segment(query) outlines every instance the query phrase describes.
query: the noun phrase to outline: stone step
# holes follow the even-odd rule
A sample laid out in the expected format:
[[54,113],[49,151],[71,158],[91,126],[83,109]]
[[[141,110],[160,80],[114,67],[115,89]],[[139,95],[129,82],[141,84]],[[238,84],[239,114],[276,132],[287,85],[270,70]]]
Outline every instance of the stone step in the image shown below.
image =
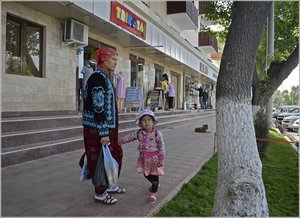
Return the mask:
[[[81,113],[73,114],[58,114],[58,115],[51,113],[48,116],[43,113],[41,115],[31,116],[21,116],[11,117],[12,115],[5,114],[7,116],[2,117],[1,124],[2,124],[1,129],[2,134],[11,133],[21,132],[25,131],[41,129],[46,129],[64,127],[79,125],[81,125],[82,121],[82,117]],[[134,120],[139,113],[119,113],[119,121]],[[183,111],[180,110],[176,111],[168,111],[158,112],[154,113],[159,117],[162,116],[182,114],[186,114],[190,111]],[[29,114],[24,114],[27,115]]]
[[83,140],[82,136],[80,137],[67,138],[59,140],[53,140],[46,143],[40,143],[22,146],[14,147],[12,148],[2,149],[1,156],[1,163],[2,167],[3,167],[20,163],[47,157],[53,155],[84,148],[83,147]]
[[3,134],[2,133],[1,140],[2,149],[7,148],[23,146],[29,144],[41,143],[49,141],[51,141],[54,139],[61,139],[74,137],[78,136],[82,134],[82,128],[82,125],[72,126],[60,128],[44,129],[25,131],[13,133]]
[[[69,117],[69,121],[67,117],[58,117],[56,121],[53,117],[49,118],[43,117],[32,119],[34,118],[28,118],[20,120],[15,121],[23,124],[25,121],[35,122],[35,124],[40,124],[39,128],[26,130],[27,131],[21,131],[3,132],[1,138],[2,148],[16,147],[18,146],[38,143],[50,141],[54,139],[62,139],[66,138],[75,137],[82,134],[81,116],[80,118]],[[192,113],[184,113],[170,114],[164,113],[158,115],[159,122],[165,122],[169,120],[186,118],[195,115]],[[135,121],[135,116],[129,115],[130,119],[126,118],[126,119],[123,118],[119,123],[119,129],[131,128],[136,126]],[[42,123],[59,123],[62,125],[55,125],[54,124],[52,128],[48,128],[50,126]],[[43,129],[40,127],[43,125],[47,127]],[[81,122],[74,122],[74,119],[76,119]],[[48,122],[48,119],[51,119],[51,122]],[[26,126],[25,129],[29,129]],[[72,125],[75,123],[77,125]],[[13,126],[18,126],[17,124]]]
[[[20,163],[27,161],[33,160],[46,157],[52,155],[59,154],[64,152],[73,151],[78,149],[82,149],[84,146],[82,134],[82,128],[81,133],[74,137],[68,137],[61,139],[54,138],[57,140],[51,140],[44,142],[35,143],[17,146],[8,147],[4,148],[2,146],[2,151],[1,156],[2,160],[1,162],[3,167]],[[199,122],[199,126],[202,125],[201,120],[202,118],[215,115],[215,112],[208,112],[202,113],[190,113],[194,116],[179,117],[172,119],[162,121],[162,118],[157,125],[157,129],[171,128],[175,125],[180,125],[184,123],[195,122]],[[119,138],[139,128],[134,126],[119,129]]]
[[2,122],[2,134],[21,132],[25,132],[26,131],[44,129],[57,128],[70,126],[81,125],[82,121],[81,115],[77,114],[79,115],[65,115],[41,116],[29,117],[7,118],[3,118],[1,124]]

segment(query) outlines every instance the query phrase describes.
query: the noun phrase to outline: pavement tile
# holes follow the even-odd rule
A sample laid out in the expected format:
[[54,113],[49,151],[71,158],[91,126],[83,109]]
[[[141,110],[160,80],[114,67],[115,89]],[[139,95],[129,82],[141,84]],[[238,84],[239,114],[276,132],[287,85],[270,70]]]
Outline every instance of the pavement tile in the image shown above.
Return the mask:
[[[201,168],[201,166],[213,155],[213,149],[215,125],[215,117],[210,116],[208,117],[203,116],[200,120],[192,124],[185,124],[171,128],[162,129],[166,146],[165,176],[160,177],[161,186],[159,187],[158,200],[156,204],[147,204],[149,182],[145,179],[143,175],[136,173],[135,166],[137,155],[137,142],[132,142],[122,146],[124,153],[123,163],[119,185],[126,188],[127,194],[113,195],[118,198],[118,203],[114,205],[105,205],[94,201],[94,189],[90,181],[80,181],[79,178],[81,170],[77,164],[83,152],[83,149],[51,156],[45,158],[22,163],[15,165],[2,168],[2,216],[69,216],[73,217],[90,216],[148,216],[157,211],[160,206],[172,198],[179,191],[183,184],[190,180]],[[203,134],[194,132],[195,127],[201,126],[205,123],[209,124],[209,131],[213,132]]]

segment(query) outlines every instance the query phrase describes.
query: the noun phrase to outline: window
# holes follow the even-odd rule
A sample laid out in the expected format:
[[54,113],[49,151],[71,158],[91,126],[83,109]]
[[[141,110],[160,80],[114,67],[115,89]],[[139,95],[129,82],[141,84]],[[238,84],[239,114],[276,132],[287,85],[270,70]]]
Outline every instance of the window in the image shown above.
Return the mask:
[[162,66],[155,64],[155,80],[154,87],[161,87],[161,84],[160,83],[162,79],[163,71],[164,73],[164,68]]
[[130,58],[131,74],[131,79],[130,86],[134,86],[132,87],[139,86],[143,86],[143,74],[142,74],[144,67],[145,60],[142,58],[130,54],[129,60]]
[[28,76],[42,77],[43,73],[43,27],[37,25],[33,23],[11,16],[7,14],[6,33],[6,74],[12,74]]

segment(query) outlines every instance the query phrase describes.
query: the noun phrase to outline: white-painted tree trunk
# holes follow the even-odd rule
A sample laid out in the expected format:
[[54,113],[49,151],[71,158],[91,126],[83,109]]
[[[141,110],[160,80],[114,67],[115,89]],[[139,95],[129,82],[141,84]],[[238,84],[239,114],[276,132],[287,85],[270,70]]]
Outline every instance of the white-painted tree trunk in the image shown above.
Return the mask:
[[268,209],[264,186],[262,179],[261,163],[257,149],[255,137],[255,132],[253,124],[252,107],[250,99],[248,104],[244,104],[233,101],[230,99],[220,98],[217,104],[220,105],[217,116],[217,139],[219,159],[218,188],[213,215],[216,216],[268,216]]
[[262,176],[262,167],[257,147],[253,118],[251,89],[252,81],[252,76],[255,66],[255,60],[260,40],[266,21],[271,4],[270,2],[235,2],[235,8],[230,28],[223,53],[217,85],[217,108],[216,127],[218,152],[218,181],[213,212],[212,216],[247,216],[260,217],[269,215],[267,201]]

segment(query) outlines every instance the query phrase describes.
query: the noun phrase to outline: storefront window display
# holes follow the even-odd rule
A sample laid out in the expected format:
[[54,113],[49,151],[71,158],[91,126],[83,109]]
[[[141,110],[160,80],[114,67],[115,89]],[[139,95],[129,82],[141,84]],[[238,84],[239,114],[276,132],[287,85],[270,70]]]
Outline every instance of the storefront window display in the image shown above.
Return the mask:
[[198,103],[197,99],[198,95],[198,93],[193,87],[198,83],[191,78],[187,77],[185,77],[185,105],[186,109],[197,109]]
[[155,79],[154,88],[159,87],[161,87],[162,76],[164,71],[164,68],[162,66],[155,64]]
[[178,86],[179,88],[178,82],[178,78],[177,74],[176,74],[172,72],[171,73],[171,82],[173,86],[175,91],[175,95],[173,103],[174,108],[177,108],[178,106],[178,101],[179,91]]
[[137,56],[131,55],[130,56],[130,66],[131,70],[130,79],[130,86],[136,87],[137,86],[143,86],[143,72],[144,68],[145,60]]

